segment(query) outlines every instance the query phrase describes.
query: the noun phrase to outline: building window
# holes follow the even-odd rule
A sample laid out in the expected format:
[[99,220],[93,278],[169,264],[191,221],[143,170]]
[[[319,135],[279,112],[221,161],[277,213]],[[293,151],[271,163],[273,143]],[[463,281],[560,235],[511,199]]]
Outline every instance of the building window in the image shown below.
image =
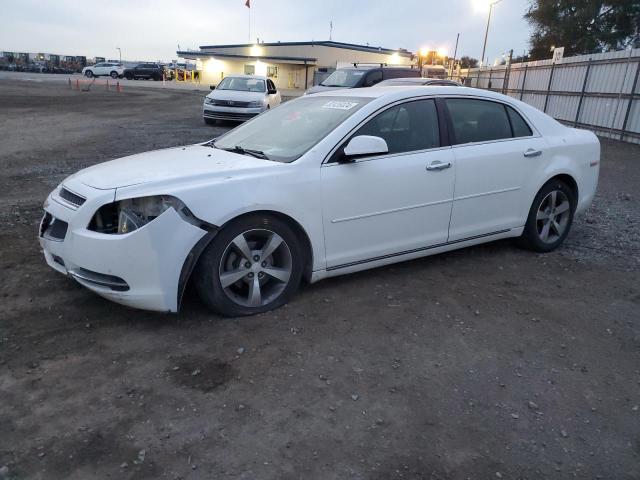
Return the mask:
[[270,78],[278,78],[278,67],[276,66],[267,66],[267,77]]
[[244,67],[244,74],[247,75],[255,75],[255,65],[245,64]]

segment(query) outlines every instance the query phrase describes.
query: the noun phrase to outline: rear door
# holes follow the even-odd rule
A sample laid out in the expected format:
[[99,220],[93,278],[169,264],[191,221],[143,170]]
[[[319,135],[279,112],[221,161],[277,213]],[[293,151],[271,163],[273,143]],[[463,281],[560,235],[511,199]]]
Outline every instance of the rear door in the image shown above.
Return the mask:
[[[423,250],[435,245],[445,243],[447,239],[454,185],[454,160],[451,147],[442,144],[434,99],[409,100],[389,107],[372,117],[341,145],[331,162],[321,168],[323,213],[327,267],[333,269]],[[362,158],[350,163],[340,163],[336,160],[349,139],[359,135],[369,135],[381,137],[386,140],[389,150],[387,154]]]
[[524,225],[531,200],[523,187],[529,179],[534,178],[544,162],[545,141],[532,128],[520,113],[510,106],[491,100],[465,97],[446,98],[452,133],[453,152],[456,160],[456,185],[448,240],[453,241],[496,233]]

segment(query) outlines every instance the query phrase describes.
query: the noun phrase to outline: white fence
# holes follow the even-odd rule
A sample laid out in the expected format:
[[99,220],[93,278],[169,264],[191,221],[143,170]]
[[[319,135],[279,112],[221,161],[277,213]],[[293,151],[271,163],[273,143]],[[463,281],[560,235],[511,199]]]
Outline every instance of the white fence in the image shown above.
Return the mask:
[[530,104],[568,125],[592,130],[599,135],[633,143],[640,143],[640,49],[635,49],[597,54],[568,57],[556,63],[551,60],[536,61],[488,68],[461,70],[452,77],[468,86],[501,92]]

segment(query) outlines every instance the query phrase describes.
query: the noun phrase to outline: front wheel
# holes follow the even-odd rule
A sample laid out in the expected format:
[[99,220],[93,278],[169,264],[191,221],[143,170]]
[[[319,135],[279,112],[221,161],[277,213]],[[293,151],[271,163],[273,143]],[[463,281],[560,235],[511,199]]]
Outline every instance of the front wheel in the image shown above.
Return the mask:
[[111,78],[115,80],[116,79],[118,78],[118,73],[116,71],[112,71],[110,74]]
[[91,70],[88,70],[85,72],[85,76],[89,78],[93,77],[93,72]]
[[560,180],[552,180],[543,186],[536,196],[530,210],[528,218],[520,242],[525,247],[538,252],[550,252],[560,246],[568,234],[572,223],[577,201],[571,188]]
[[240,316],[256,314],[277,308],[287,302],[299,287],[304,266],[302,245],[294,230],[285,222],[277,218],[263,215],[250,215],[234,221],[220,231],[200,257],[195,274],[195,285],[200,296],[208,307],[225,316]]

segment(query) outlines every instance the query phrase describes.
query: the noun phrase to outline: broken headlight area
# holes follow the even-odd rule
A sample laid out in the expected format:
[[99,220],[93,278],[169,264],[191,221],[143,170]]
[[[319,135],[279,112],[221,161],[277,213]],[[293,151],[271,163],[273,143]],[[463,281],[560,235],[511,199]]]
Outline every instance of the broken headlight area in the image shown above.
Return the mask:
[[127,234],[139,229],[159,216],[169,208],[173,208],[184,220],[197,226],[201,226],[201,223],[179,199],[166,195],[152,196],[127,199],[103,205],[94,215],[88,227],[89,230],[109,234]]

